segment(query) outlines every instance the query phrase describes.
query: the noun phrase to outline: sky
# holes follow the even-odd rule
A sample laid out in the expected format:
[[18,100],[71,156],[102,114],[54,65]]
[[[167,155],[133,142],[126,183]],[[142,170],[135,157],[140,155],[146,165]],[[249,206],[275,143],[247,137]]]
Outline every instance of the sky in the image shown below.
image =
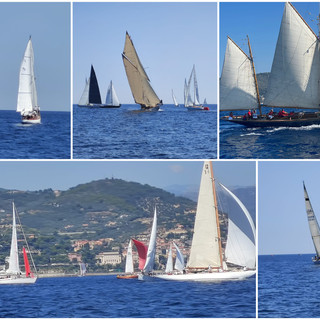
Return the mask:
[[42,111],[70,111],[70,3],[28,3],[18,2],[14,3],[6,2],[0,2],[0,25],[2,41],[0,53],[1,68],[0,89],[1,102],[0,103],[0,110],[15,110],[17,102],[18,82],[20,65],[26,48],[29,37],[31,34],[35,60],[34,65],[39,106]]
[[258,199],[259,237],[259,254],[277,254],[314,253],[314,247],[312,242],[308,224],[303,191],[303,181],[304,181],[314,210],[318,220],[320,219],[320,199],[319,195],[320,165],[319,161],[302,161],[260,161],[258,165],[258,191],[259,195]]
[[[194,185],[199,186],[203,163],[202,161],[71,161],[0,161],[0,167],[1,177],[0,188],[35,191],[51,188],[54,190],[66,190],[79,184],[106,178],[119,178],[128,181],[132,181],[157,187],[164,188],[171,185]],[[216,179],[228,187],[241,186],[255,186],[255,161],[213,161],[213,168]]]
[[73,3],[74,17],[73,35],[74,33],[73,96],[74,103],[78,103],[85,85],[85,79],[89,76],[91,63],[94,66],[99,84],[102,100],[105,101],[107,87],[112,80],[120,102],[130,104],[134,102],[126,76],[121,54],[123,52],[126,30],[130,35],[140,59],[151,82],[152,87],[159,97],[166,104],[173,104],[171,90],[173,89],[179,103],[183,103],[184,78],[189,78],[194,64],[195,64],[201,102],[206,98],[209,103],[216,104],[217,80],[217,4],[208,2],[203,3],[191,2],[146,2],[130,3],[126,2],[114,3]]
[[[220,75],[223,66],[224,56],[228,36],[248,54],[248,49],[246,37],[248,35],[250,40],[256,73],[266,72],[270,72],[281,23],[282,16],[284,9],[284,2],[243,2],[239,3],[231,2],[222,2],[220,5],[220,57],[219,61],[220,71]],[[293,2],[294,6],[317,35],[318,33],[317,20],[317,16],[319,12],[319,2]]]

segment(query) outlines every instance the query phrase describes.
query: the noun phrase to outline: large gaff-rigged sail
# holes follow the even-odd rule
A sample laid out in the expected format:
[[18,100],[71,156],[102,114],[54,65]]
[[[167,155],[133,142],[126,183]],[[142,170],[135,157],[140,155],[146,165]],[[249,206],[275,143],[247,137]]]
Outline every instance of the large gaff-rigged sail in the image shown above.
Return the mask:
[[317,257],[320,257],[320,230],[319,225],[314,213],[308,194],[304,182],[303,184],[306,209],[308,220],[310,230],[315,249],[316,251]]
[[220,236],[218,229],[219,225],[218,216],[213,177],[212,166],[211,162],[205,162],[203,166],[199,192],[196,216],[190,256],[187,267],[190,268],[199,268],[222,267],[222,258]]
[[254,108],[258,108],[259,106],[252,62],[251,60],[243,51],[232,39],[228,37],[220,83],[220,110],[241,110]]
[[132,240],[136,247],[138,252],[139,260],[139,269],[142,270],[143,270],[146,262],[147,252],[148,249],[146,245],[145,245],[141,242],[137,240],[133,239]]
[[320,108],[320,63],[319,40],[317,36],[302,18],[293,6],[289,3],[285,3],[284,11],[277,43],[271,71],[268,83],[267,93],[265,99],[264,104],[269,106],[307,108]]
[[148,249],[147,253],[147,257],[145,265],[143,271],[147,272],[151,272],[153,270],[155,259],[156,247],[156,243],[157,223],[157,217],[156,206],[155,208],[154,215],[151,233]]
[[12,203],[13,207],[13,213],[12,232],[11,247],[9,259],[9,266],[6,272],[10,274],[20,274],[21,272],[19,265],[18,249],[17,234],[16,216],[15,207],[14,203]]
[[[255,243],[249,238],[247,234],[240,229],[233,221],[229,216],[228,218],[228,231],[227,242],[225,252],[226,261],[235,265],[249,268],[254,270],[256,263],[256,252]],[[255,227],[254,223],[250,214],[244,205],[239,198],[235,195],[226,187],[220,183],[219,184],[236,202],[241,209],[242,213],[246,216],[247,221],[249,222],[254,240],[255,242]]]
[[130,239],[127,251],[126,262],[125,269],[125,273],[133,273],[134,271],[133,263],[132,248],[132,242]]
[[127,32],[126,35],[124,50],[122,54],[123,61],[125,68],[128,80],[135,102],[143,107],[147,107],[150,108],[160,106],[161,102],[151,86],[150,81],[141,63],[134,46],[132,40]]
[[21,113],[22,115],[26,115],[32,112],[38,105],[37,98],[37,94],[35,82],[34,67],[34,55],[31,37],[30,37],[23,57],[20,69],[19,78],[19,87],[18,92],[17,107],[16,111]]

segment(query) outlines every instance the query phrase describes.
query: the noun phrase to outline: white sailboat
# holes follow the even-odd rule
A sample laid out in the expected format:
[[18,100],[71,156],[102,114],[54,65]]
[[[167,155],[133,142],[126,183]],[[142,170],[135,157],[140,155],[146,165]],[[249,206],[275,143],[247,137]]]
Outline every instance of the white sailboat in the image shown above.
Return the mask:
[[117,275],[117,278],[120,279],[127,279],[138,278],[138,274],[134,274],[133,253],[132,255],[132,240],[130,240],[129,243],[127,251],[125,269],[125,274],[123,275]]
[[127,77],[131,90],[133,96],[136,103],[141,105],[141,109],[146,110],[152,110],[157,111],[162,104],[162,100],[160,100],[151,86],[150,81],[142,65],[129,34],[127,31],[126,36],[124,50],[122,54],[123,61],[125,68]]
[[307,191],[304,182],[303,184],[304,192],[304,196],[305,200],[306,210],[309,226],[312,239],[315,249],[316,253],[315,257],[312,258],[313,262],[317,264],[320,264],[320,230],[319,225],[313,210]]
[[142,271],[139,275],[139,280],[143,280],[150,275],[151,275],[154,269],[155,256],[156,250],[157,227],[157,213],[156,208],[155,206],[153,222],[150,237],[149,244],[146,257],[146,261],[144,267]]
[[34,67],[34,55],[31,37],[30,37],[22,60],[19,75],[19,85],[17,103],[17,107],[16,111],[20,112],[22,119],[22,123],[27,124],[37,124],[41,123],[40,107],[38,106],[36,86],[35,82]]
[[[198,85],[196,76],[195,65],[194,65],[190,76],[189,79],[188,84],[185,79],[184,94],[184,104],[187,109],[191,111],[198,110],[208,110],[208,107],[204,107],[200,102]],[[192,93],[191,91],[192,87],[192,83],[193,85],[193,99],[192,97]],[[192,81],[193,78],[193,83]]]
[[[0,274],[0,284],[32,284],[36,282],[37,276],[33,274],[31,270],[26,249],[23,246],[23,253],[25,269],[25,275],[23,275],[20,268],[19,259],[19,255],[17,233],[17,223],[16,218],[20,219],[18,215],[15,206],[13,202],[13,213],[12,232],[11,247],[9,259],[9,268]],[[36,272],[36,270],[28,244],[24,233],[23,234],[25,243],[29,252],[33,266],[34,271]],[[21,224],[19,222],[22,232],[23,232]]]
[[[240,280],[255,275],[255,262],[256,252],[254,243],[236,224],[229,216],[228,219],[228,234],[225,252],[223,253],[222,249],[220,231],[220,226],[215,188],[215,181],[213,175],[212,166],[211,162],[205,162],[203,167],[199,193],[197,211],[195,221],[194,231],[189,260],[187,265],[182,274],[178,274],[156,275],[156,277],[166,280],[185,281],[209,281]],[[255,229],[254,224],[250,215],[240,200],[229,190],[225,186],[221,185],[232,197],[238,204],[243,213],[241,217],[248,220],[255,240]]]
[[[174,266],[173,265],[172,245],[171,243],[170,245],[165,272],[165,273],[170,274],[176,270],[179,272],[181,272],[183,271],[185,267],[184,262],[184,257],[183,255],[174,241],[173,243],[176,250],[176,258]],[[157,277],[161,278],[161,275],[157,275]]]
[[166,266],[165,272],[168,273],[172,273],[173,271],[173,265],[172,248],[172,244],[170,244],[168,255]]
[[87,271],[86,266],[86,264],[82,262],[80,262],[79,265],[79,276],[85,276]]
[[[268,86],[263,105],[271,108],[268,114],[262,114],[260,106],[259,95],[250,46],[250,57],[245,57],[245,53],[241,53],[241,49],[236,49],[235,45],[231,48],[231,41],[228,41],[220,84],[220,110],[224,111],[231,110],[239,110],[255,108],[260,108],[260,115],[254,118],[250,117],[244,118],[238,116],[222,119],[250,127],[301,126],[315,124],[320,124],[320,61],[319,38],[293,6],[292,4],[287,2],[285,6],[270,75],[268,81]],[[285,108],[310,109],[317,109],[317,112],[286,112]],[[272,108],[282,108],[279,113],[274,112]]]
[[115,90],[113,84],[111,80],[107,91],[107,92],[105,104],[100,106],[102,108],[119,108],[121,105]]
[[179,105],[179,103],[178,103],[173,91],[172,89],[172,98],[175,106],[178,107]]

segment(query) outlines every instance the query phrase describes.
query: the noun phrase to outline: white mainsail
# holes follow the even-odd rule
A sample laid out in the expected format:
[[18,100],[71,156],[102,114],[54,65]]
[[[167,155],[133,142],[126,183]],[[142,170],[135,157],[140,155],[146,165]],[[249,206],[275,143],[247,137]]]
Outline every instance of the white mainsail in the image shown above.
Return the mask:
[[214,194],[214,182],[213,178],[212,165],[210,162],[206,161],[203,166],[201,179],[195,223],[190,256],[187,267],[192,268],[222,267],[222,256],[218,229],[217,216],[218,214],[216,200]]
[[21,113],[21,115],[27,115],[33,112],[33,110],[37,110],[39,109],[37,101],[37,95],[35,82],[34,69],[34,54],[32,44],[31,37],[30,37],[23,57],[20,69],[19,76],[19,87],[18,92],[17,107],[16,111]]
[[13,207],[13,213],[12,232],[11,247],[9,261],[9,266],[6,272],[10,274],[16,275],[21,273],[21,271],[19,265],[18,249],[17,236],[16,216],[14,203],[12,203]]
[[153,270],[155,258],[156,248],[156,244],[157,224],[157,217],[156,206],[155,208],[153,222],[152,227],[149,244],[148,248],[146,262],[143,271],[146,272],[150,272]]
[[134,46],[132,40],[127,32],[126,35],[124,50],[122,56],[128,80],[135,102],[143,107],[148,107],[150,108],[158,106],[161,102],[151,86],[150,81],[141,63]]
[[80,99],[78,105],[88,105],[89,103],[89,92],[90,80],[90,76],[89,79],[86,79],[86,82],[84,90]]
[[113,85],[112,81],[111,80],[107,91],[106,101],[106,105],[117,106],[121,105],[120,104],[119,100]]
[[241,110],[255,108],[259,107],[255,82],[253,66],[251,60],[244,52],[232,39],[228,37],[220,83],[220,110]]
[[185,266],[184,261],[184,257],[177,245],[176,245],[174,241],[173,244],[174,244],[176,251],[176,259],[174,269],[181,271],[183,271],[183,270]]
[[[200,102],[198,85],[196,75],[195,69],[195,65],[194,65],[187,84],[186,80],[185,79],[184,92],[184,103],[185,107],[197,106],[201,105]],[[193,90],[194,88],[193,95],[193,100],[192,98],[191,91],[192,85],[191,87],[192,81],[193,78]]]
[[168,254],[167,262],[165,272],[168,273],[172,272],[173,270],[173,264],[172,249],[172,244],[170,244],[170,246]]
[[311,108],[320,108],[320,63],[319,40],[317,36],[302,18],[291,3],[285,3],[284,11],[277,43],[270,76],[268,83],[267,94],[265,98],[264,104],[269,106],[284,107]]
[[313,210],[307,191],[304,182],[303,184],[306,209],[308,220],[310,230],[312,238],[316,252],[317,257],[320,257],[320,230],[319,225]]
[[172,89],[172,95],[173,101],[175,106],[179,106],[179,103],[178,103],[173,91]]
[[129,243],[127,251],[126,262],[125,269],[125,273],[133,273],[134,271],[133,261],[132,250],[132,240],[130,240]]

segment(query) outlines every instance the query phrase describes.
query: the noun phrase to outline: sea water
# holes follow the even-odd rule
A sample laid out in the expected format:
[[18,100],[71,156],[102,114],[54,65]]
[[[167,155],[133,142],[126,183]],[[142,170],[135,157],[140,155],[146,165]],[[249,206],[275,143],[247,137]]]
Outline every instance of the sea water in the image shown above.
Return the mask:
[[312,255],[289,255],[259,256],[259,269],[258,292],[258,303],[259,317],[264,318],[320,318],[320,301],[319,294],[320,272],[320,265],[317,265],[312,262]]
[[93,276],[62,278],[41,278],[33,285],[0,285],[0,317],[57,317],[62,318],[75,317],[80,318],[87,317],[104,318],[108,317],[117,318],[121,317],[146,318],[176,318],[211,317],[218,318],[255,317],[255,277],[240,281],[233,281],[217,283],[185,282],[174,282],[156,279],[152,281],[141,281],[137,279],[125,280],[117,279],[115,275],[111,276]]
[[[299,127],[259,128],[247,128],[244,126],[220,120],[220,158],[223,159],[308,159],[320,159],[320,125],[314,125]],[[222,111],[220,116],[229,114]],[[236,113],[244,115],[245,111]]]
[[71,152],[70,141],[70,112],[41,112],[41,124],[22,124],[20,114],[14,111],[0,110],[0,159],[70,159]]
[[74,105],[73,110],[73,158],[78,159],[82,158],[93,159],[203,159],[217,158],[217,118],[216,105],[209,105],[210,111],[189,111],[182,106],[164,105],[156,112],[141,111],[139,105],[123,105],[117,109],[87,108]]

